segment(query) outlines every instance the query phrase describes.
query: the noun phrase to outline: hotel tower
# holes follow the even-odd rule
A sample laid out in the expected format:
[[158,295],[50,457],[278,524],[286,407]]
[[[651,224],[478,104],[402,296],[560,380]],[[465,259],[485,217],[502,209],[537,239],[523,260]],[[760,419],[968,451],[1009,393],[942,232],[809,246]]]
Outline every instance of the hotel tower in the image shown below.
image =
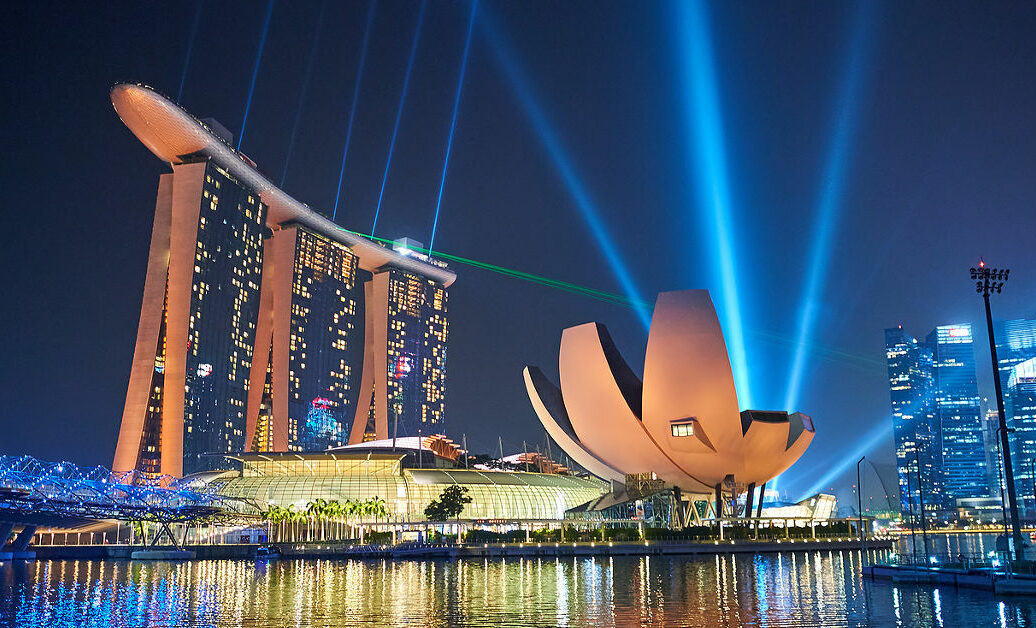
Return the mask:
[[366,440],[439,433],[444,429],[448,288],[456,277],[442,262],[420,254],[405,240],[390,248],[346,231],[273,185],[246,156],[233,147],[231,135],[217,122],[199,119],[144,85],[120,84],[110,94],[118,116],[149,150],[172,167],[160,177],[138,331],[113,470],[177,476],[226,466],[226,456],[249,451],[315,451]]

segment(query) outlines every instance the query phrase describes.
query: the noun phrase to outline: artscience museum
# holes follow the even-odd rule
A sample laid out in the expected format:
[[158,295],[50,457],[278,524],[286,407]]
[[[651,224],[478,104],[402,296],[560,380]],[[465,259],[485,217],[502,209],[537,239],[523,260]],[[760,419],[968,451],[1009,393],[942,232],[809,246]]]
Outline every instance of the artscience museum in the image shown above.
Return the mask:
[[741,410],[720,324],[708,292],[703,289],[660,293],[655,304],[641,379],[622,357],[604,325],[592,322],[563,330],[559,358],[560,387],[555,385],[537,366],[527,366],[524,371],[526,388],[535,411],[548,433],[574,461],[601,478],[625,484],[632,478],[655,477],[687,494],[712,498],[716,516],[738,507],[738,496],[744,496],[744,512],[750,516],[756,487],[762,495],[766,483],[790,467],[805,451],[815,435],[811,418],[799,412]]

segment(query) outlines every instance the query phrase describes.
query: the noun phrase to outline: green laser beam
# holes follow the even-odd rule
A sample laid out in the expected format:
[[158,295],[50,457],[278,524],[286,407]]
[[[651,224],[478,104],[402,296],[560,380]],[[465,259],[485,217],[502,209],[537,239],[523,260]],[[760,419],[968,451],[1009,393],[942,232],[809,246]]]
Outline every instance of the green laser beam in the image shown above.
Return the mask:
[[[651,304],[644,302],[640,302],[612,293],[576,284],[521,271],[442,252],[436,250],[435,257],[492,272],[506,276],[531,282],[541,285],[592,298],[605,302],[633,308],[642,307],[653,308]],[[340,230],[377,242],[392,245],[392,240],[352,231],[339,227]],[[428,255],[430,250],[420,247],[414,246],[409,248],[418,252]]]
[[[649,310],[653,309],[653,304],[635,301],[620,295],[576,284],[521,271],[442,252],[437,250],[434,255],[438,258],[556,289],[604,302],[634,309],[644,307]],[[822,358],[837,362],[848,363],[860,368],[871,369],[883,367],[885,362],[868,356],[848,352],[834,347],[811,343],[806,350]],[[756,329],[747,331],[752,336],[781,345],[793,345],[793,339],[763,330]],[[352,231],[339,227],[342,231],[388,245],[395,244],[392,240]],[[430,250],[413,245],[412,250],[428,255]]]

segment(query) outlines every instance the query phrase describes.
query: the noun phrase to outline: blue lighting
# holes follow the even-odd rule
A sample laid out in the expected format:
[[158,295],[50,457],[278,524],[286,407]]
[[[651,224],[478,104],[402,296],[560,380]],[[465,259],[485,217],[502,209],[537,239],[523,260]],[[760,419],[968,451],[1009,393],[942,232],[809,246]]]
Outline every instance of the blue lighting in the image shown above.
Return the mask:
[[341,162],[340,171],[333,210],[332,221],[336,219],[337,211],[340,198],[345,166],[350,145],[355,115],[357,109],[358,95],[366,61],[370,33],[376,6],[378,0],[371,0],[368,11],[357,75],[354,84],[353,95],[348,122],[345,143]]
[[870,17],[868,11],[872,3],[860,1],[849,56],[847,70],[844,75],[836,105],[832,141],[828,148],[825,173],[821,181],[816,210],[815,230],[811,239],[812,245],[796,337],[796,342],[784,407],[791,412],[798,405],[806,364],[806,358],[816,323],[817,313],[821,306],[821,294],[828,270],[832,236],[838,221],[838,214],[842,204],[857,121],[857,104],[863,81],[865,55]]
[[407,90],[418,46],[425,13],[427,0],[422,0],[420,7],[419,15],[404,79],[399,105],[390,144],[377,204],[376,211],[370,234],[374,235],[383,199],[384,192],[396,142],[402,114],[406,100]]
[[802,493],[803,498],[811,496],[824,488],[856,464],[860,457],[866,455],[876,446],[889,438],[893,428],[891,418],[886,416],[883,420],[878,422],[869,434],[859,441],[858,447],[846,454],[839,454],[836,463],[831,466],[821,464],[820,468],[828,468],[827,472],[814,482],[807,490]]
[[279,186],[283,188],[294,147],[303,106],[310,81],[318,48],[324,13],[326,8],[327,0],[321,2],[321,8],[318,15],[316,28],[305,71],[297,109],[288,145],[287,154]]
[[601,219],[597,208],[576,171],[570,158],[535,97],[511,50],[504,40],[501,33],[489,15],[488,10],[484,9],[479,13],[481,23],[486,30],[490,47],[498,63],[506,75],[509,84],[545,149],[552,160],[561,178],[628,299],[633,302],[638,318],[646,329],[650,323],[650,305],[645,303],[626,265]]
[[442,199],[453,141],[464,79],[466,71],[474,22],[479,0],[474,0],[471,7],[467,34],[457,86],[448,140],[437,199],[433,224],[428,250],[428,254],[432,255]]
[[199,26],[202,7],[202,0],[196,0],[195,7],[195,12],[193,17],[191,29],[189,34],[183,70],[177,95],[176,102],[179,103],[181,99],[189,66],[193,48]]
[[255,86],[271,18],[274,4],[274,0],[269,0],[268,3],[259,45],[254,66],[244,114],[241,129],[240,135],[238,139],[237,150],[239,153],[242,144]]
[[727,344],[740,405],[743,409],[752,406],[752,400],[738,290],[732,227],[732,202],[726,152],[722,132],[722,119],[706,4],[700,0],[674,3],[684,91],[687,132],[692,139],[688,144],[690,163],[695,164],[699,207],[704,216],[715,245],[714,255],[720,288],[717,306]]

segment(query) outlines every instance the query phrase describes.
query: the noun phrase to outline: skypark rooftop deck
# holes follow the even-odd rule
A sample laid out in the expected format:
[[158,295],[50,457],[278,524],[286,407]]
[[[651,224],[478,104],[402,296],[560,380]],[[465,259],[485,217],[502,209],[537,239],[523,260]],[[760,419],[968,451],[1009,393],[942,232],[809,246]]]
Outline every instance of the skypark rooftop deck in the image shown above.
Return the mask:
[[387,266],[397,267],[437,281],[446,286],[452,285],[456,274],[434,262],[430,263],[385,247],[344,229],[280,189],[261,173],[252,160],[238,151],[208,126],[175,103],[146,85],[123,83],[111,88],[111,98],[115,109],[121,120],[150,151],[162,160],[175,165],[200,156],[210,158],[235,177],[256,191],[268,209],[267,225],[272,228],[287,223],[296,222],[347,246],[359,256],[359,264],[364,270],[372,271]]

